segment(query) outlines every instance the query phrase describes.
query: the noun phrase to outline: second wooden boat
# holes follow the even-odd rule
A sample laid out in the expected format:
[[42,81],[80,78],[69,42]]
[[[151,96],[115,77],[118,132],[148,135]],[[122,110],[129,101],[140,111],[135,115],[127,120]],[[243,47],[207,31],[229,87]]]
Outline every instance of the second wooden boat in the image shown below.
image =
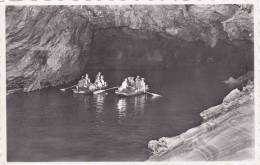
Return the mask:
[[147,93],[146,92],[145,90],[135,90],[129,89],[131,90],[121,90],[123,91],[116,90],[115,93],[116,94],[120,96],[128,97],[131,96],[135,96],[143,94]]
[[90,89],[84,88],[79,88],[77,89],[72,89],[73,93],[80,94],[91,94],[93,91],[88,90]]
[[73,93],[78,94],[91,94],[95,92],[96,91],[103,90],[108,86],[104,86],[100,88],[95,88],[92,86],[91,88],[79,87],[81,88],[72,89]]

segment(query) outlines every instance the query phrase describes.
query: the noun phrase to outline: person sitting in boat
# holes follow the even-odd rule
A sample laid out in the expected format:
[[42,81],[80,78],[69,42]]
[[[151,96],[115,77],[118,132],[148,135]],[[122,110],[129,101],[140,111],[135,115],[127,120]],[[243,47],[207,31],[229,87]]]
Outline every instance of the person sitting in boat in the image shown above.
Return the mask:
[[101,72],[97,72],[99,73],[97,74],[95,80],[99,80],[101,76]]
[[132,88],[135,88],[135,84],[134,77],[128,77],[128,86]]
[[78,83],[77,87],[80,88],[84,87],[85,81],[84,76],[82,76]]
[[135,82],[136,90],[140,90],[141,88],[141,81],[140,76],[137,76],[135,80]]
[[122,85],[119,87],[119,91],[126,90],[131,90],[135,89],[134,86],[135,85],[131,83],[132,79],[131,77],[127,77],[129,78],[125,78],[123,82],[122,81]]
[[100,77],[101,73],[99,71],[98,74],[96,76],[94,84],[95,84],[96,88],[99,88],[100,86]]
[[[146,85],[144,81],[144,78],[141,78],[140,85],[141,89],[140,87],[140,90],[144,90],[145,92],[146,88]],[[148,86],[147,85],[147,87],[148,87]]]
[[100,74],[102,73],[99,72],[96,77],[94,84],[96,85],[96,87],[100,89],[107,86],[107,84],[104,80],[104,76]]
[[130,79],[132,78],[128,77],[127,78],[127,86],[131,86],[131,80]]
[[147,84],[145,87],[145,91],[147,91],[149,88]]
[[104,76],[102,75],[101,74],[100,81],[102,85],[102,87],[107,87],[107,82],[104,81]]
[[125,90],[123,89],[127,89],[128,85],[128,78],[125,78],[121,85],[118,89],[120,91]]
[[95,91],[97,88],[98,87],[94,84],[92,83],[90,84],[88,89],[91,91]]
[[88,74],[86,74],[85,79],[84,86],[82,87],[88,88],[90,86],[91,82],[89,77]]
[[140,80],[140,76],[138,74],[135,80],[136,82]]
[[134,90],[138,89],[137,88],[136,84],[135,79],[134,77],[130,77],[129,81],[130,87],[129,85],[129,89]]

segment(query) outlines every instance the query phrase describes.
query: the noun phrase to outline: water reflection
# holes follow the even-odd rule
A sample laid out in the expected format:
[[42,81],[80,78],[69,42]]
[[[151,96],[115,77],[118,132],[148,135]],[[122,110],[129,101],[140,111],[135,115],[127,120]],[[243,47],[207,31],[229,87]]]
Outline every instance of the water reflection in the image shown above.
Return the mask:
[[136,97],[134,97],[134,116],[137,117],[142,117],[144,113],[145,104],[147,99],[147,95],[144,94]]
[[[119,98],[111,91],[106,95],[101,94],[97,95],[88,95],[72,94],[72,92],[48,91],[35,92],[28,94],[18,94],[10,95],[7,99],[8,154],[8,160],[13,161],[56,161],[60,160],[79,161],[125,161],[132,160],[143,161],[148,157],[147,148],[147,140],[169,135],[176,135],[199,124],[201,121],[199,114],[203,109],[217,104],[228,92],[221,82],[215,79],[219,77],[217,68],[210,73],[214,76],[209,76],[206,80],[205,75],[210,75],[205,71],[189,71],[182,70],[179,72],[149,72],[143,76],[150,80],[151,91],[164,95],[159,99],[155,99],[150,95],[140,95],[135,97]],[[111,82],[111,86],[121,83],[121,80],[128,75],[141,75],[140,73],[124,72],[118,74],[113,71],[106,71],[107,76]]]
[[90,108],[92,103],[91,101],[92,101],[90,96],[86,95],[77,94],[73,94],[72,96],[75,100],[76,101],[76,105],[75,109],[79,109],[86,110]]
[[84,96],[84,104],[86,105],[90,105],[90,97],[86,96],[85,98]]
[[147,101],[148,98],[147,95],[141,95],[139,96],[127,98],[120,98],[117,102],[117,113],[118,121],[121,125],[127,118],[133,119],[137,118],[141,118],[144,114],[145,110],[145,105]]
[[103,117],[104,115],[104,106],[105,98],[107,94],[106,93],[102,93],[102,94],[93,95],[93,102],[95,102],[95,112],[96,116],[95,114],[97,121],[97,123],[104,123]]
[[118,123],[121,124],[122,124],[125,119],[126,119],[126,115],[127,105],[126,98],[120,98],[117,103],[117,108],[118,112],[117,117],[118,115]]

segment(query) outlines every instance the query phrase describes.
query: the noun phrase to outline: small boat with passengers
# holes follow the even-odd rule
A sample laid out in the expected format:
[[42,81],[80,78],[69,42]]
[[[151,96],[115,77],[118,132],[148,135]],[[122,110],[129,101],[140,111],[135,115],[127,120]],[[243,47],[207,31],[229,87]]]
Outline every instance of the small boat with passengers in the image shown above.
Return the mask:
[[127,77],[122,83],[120,87],[113,87],[107,88],[107,82],[104,81],[104,76],[99,72],[97,75],[94,83],[91,83],[90,79],[89,78],[87,73],[85,78],[83,75],[80,81],[79,79],[79,83],[70,87],[60,89],[61,91],[65,91],[74,87],[76,88],[72,89],[73,93],[78,94],[97,94],[114,89],[118,90],[115,90],[115,94],[119,96],[124,96],[124,97],[141,95],[142,94],[148,94],[157,97],[161,97],[161,95],[154,93],[149,92],[148,89],[148,85],[144,82],[144,78],[140,78],[138,75],[136,78],[132,77]]
[[144,94],[148,91],[148,85],[144,82],[144,78],[140,78],[138,75],[134,80],[134,77],[129,77],[127,78],[123,81],[121,86],[115,92],[117,95],[126,97],[130,96],[134,96]]
[[107,82],[104,81],[104,76],[99,72],[96,76],[94,83],[92,83],[87,73],[85,77],[83,75],[82,77],[79,81],[77,85],[75,87],[77,88],[72,89],[73,93],[80,94],[91,94],[96,91],[105,89],[108,85],[107,86]]

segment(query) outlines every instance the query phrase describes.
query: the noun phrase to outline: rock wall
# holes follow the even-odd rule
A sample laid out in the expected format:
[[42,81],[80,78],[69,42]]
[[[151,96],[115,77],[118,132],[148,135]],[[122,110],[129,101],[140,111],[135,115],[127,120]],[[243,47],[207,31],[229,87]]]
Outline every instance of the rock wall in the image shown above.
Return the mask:
[[252,6],[226,5],[163,5],[159,6],[135,5],[127,5],[123,6],[8,6],[6,9],[6,39],[7,43],[6,47],[7,65],[7,89],[24,88],[25,92],[43,88],[50,86],[55,86],[68,83],[76,80],[82,73],[86,69],[94,33],[98,33],[101,29],[105,29],[119,27],[125,27],[139,31],[144,31],[157,33],[166,38],[177,38],[189,42],[199,41],[210,47],[215,47],[220,39],[231,43],[244,44],[236,41],[240,41],[253,42],[253,29]]
[[63,7],[7,7],[6,35],[7,45],[7,84],[8,88],[23,88],[27,91],[43,88],[51,85],[52,86],[70,82],[80,76],[82,70],[84,69],[87,58],[88,57],[83,55],[88,53],[91,42],[92,31],[91,26],[87,20],[78,15],[73,14],[73,12]]
[[254,108],[253,99],[254,95],[253,88],[253,83],[251,80],[243,89],[242,91],[235,89],[228,94],[223,100],[222,104],[210,108],[204,111],[200,114],[204,121],[200,126],[190,129],[176,137],[163,137],[158,140],[151,140],[147,146],[153,151],[153,156],[150,157],[150,161],[175,160],[179,160],[183,161],[190,160],[250,160],[254,159]]

